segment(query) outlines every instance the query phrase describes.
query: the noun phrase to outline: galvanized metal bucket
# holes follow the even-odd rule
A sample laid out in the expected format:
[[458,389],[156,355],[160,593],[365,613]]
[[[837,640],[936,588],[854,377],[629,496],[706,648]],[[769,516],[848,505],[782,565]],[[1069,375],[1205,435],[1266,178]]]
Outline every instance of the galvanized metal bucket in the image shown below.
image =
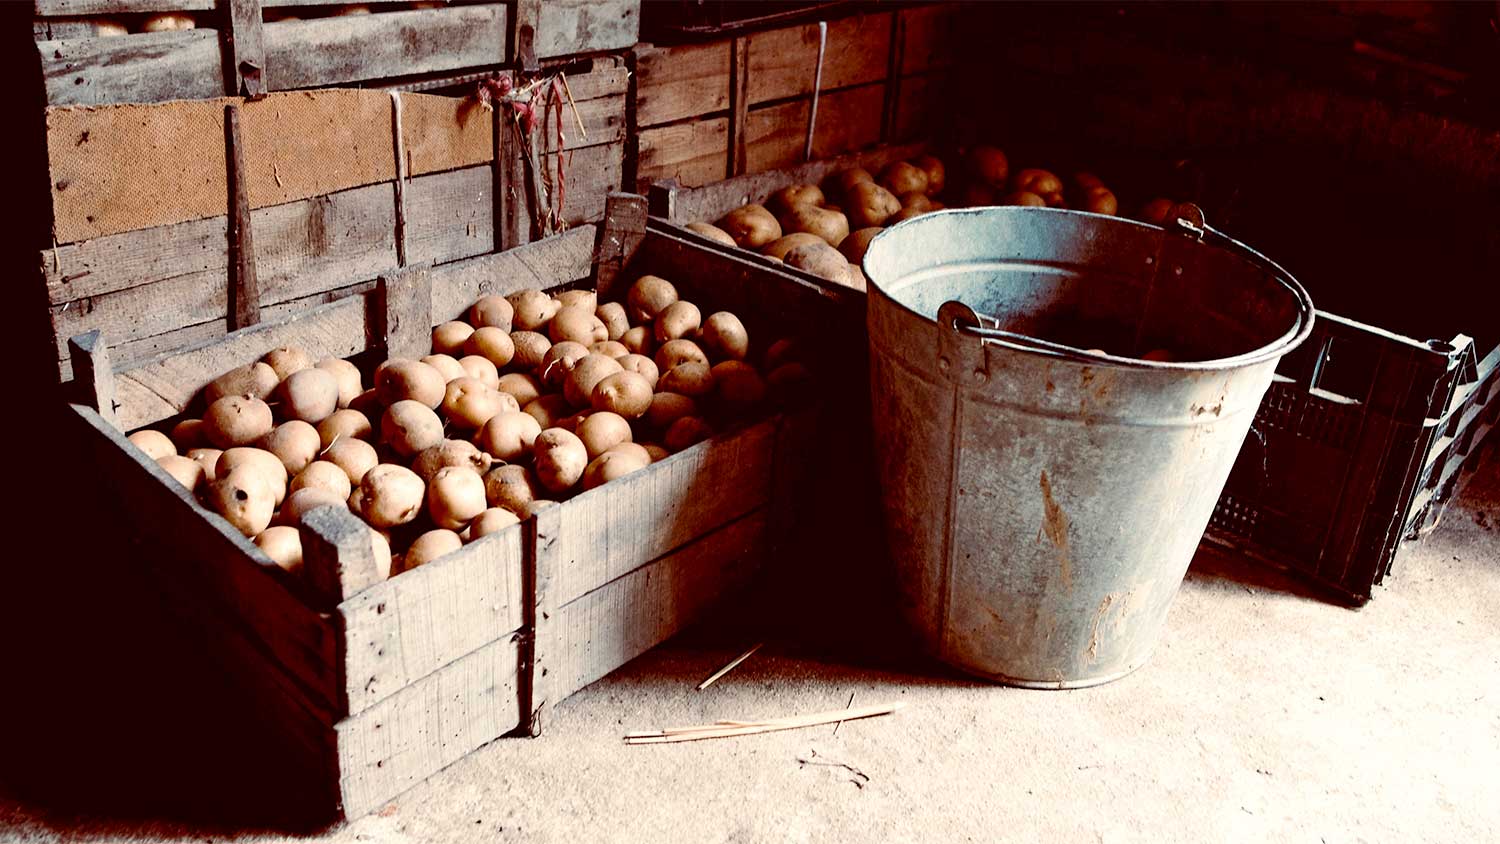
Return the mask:
[[[934,212],[899,224],[873,238],[863,262],[869,285],[868,313],[874,425],[886,529],[908,617],[929,651],[954,667],[1004,683],[1039,688],[1077,688],[1114,680],[1145,664],[1280,357],[1307,338],[1315,315],[1308,295],[1291,276],[1256,252],[1206,227],[1196,207],[1180,206],[1167,229],[1108,216],[1052,209],[1009,207]],[[1142,359],[1141,355],[1165,347],[1177,363]]]

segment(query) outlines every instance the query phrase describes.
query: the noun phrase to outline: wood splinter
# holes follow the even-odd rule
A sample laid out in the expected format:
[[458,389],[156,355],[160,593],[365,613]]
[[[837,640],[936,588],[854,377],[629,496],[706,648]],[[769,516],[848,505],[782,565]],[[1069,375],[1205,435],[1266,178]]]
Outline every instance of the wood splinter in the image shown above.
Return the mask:
[[809,727],[844,721],[850,721],[890,714],[904,707],[905,703],[897,702],[797,716],[759,721],[740,721],[722,720],[714,724],[672,728],[653,731],[634,731],[626,734],[624,738],[626,745],[672,743],[705,739],[733,737]]
[[697,691],[702,691],[738,666],[763,647],[764,643],[757,643],[746,651],[715,672],[696,687]]

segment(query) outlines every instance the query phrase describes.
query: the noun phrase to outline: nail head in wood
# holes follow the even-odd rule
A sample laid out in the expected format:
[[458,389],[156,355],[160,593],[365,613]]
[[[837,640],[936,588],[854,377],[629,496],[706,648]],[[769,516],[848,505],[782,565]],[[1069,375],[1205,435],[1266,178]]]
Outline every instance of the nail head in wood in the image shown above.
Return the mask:
[[300,531],[305,573],[314,591],[330,605],[336,605],[383,580],[376,566],[372,529],[344,507],[324,506],[303,515]]

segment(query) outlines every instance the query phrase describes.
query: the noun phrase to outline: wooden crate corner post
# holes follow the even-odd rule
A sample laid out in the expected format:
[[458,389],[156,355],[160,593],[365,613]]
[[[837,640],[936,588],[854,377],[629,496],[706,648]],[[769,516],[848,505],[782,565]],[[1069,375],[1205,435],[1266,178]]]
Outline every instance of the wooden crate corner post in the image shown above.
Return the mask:
[[562,506],[554,505],[539,509],[527,522],[523,579],[523,635],[521,641],[518,693],[521,710],[517,734],[530,737],[539,736],[551,706],[572,690],[557,687],[555,682],[558,672],[553,669],[564,662],[565,656],[557,651],[562,640],[554,629],[556,609],[553,575],[558,562],[559,540],[562,528]]
[[431,277],[424,267],[417,267],[378,278],[378,288],[382,316],[381,337],[388,358],[403,358],[416,359],[428,354],[432,326]]
[[74,399],[97,411],[105,422],[118,429],[120,424],[117,412],[120,405],[116,399],[115,376],[108,347],[101,335],[100,331],[96,329],[69,339],[68,343],[73,375],[73,383],[80,394]]
[[646,198],[637,194],[617,192],[608,195],[603,222],[599,225],[594,255],[594,285],[601,301],[619,297],[619,277],[644,240],[648,215],[648,206]]
[[306,576],[315,593],[329,606],[335,606],[384,580],[376,564],[372,529],[344,507],[325,506],[316,508],[303,516],[300,532]]

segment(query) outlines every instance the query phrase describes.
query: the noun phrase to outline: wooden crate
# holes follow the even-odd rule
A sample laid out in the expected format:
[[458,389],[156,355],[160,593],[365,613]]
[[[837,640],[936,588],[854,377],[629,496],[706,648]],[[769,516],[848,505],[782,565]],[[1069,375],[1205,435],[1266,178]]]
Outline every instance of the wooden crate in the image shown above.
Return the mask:
[[[297,344],[317,358],[363,352],[417,354],[427,347],[431,326],[458,317],[477,296],[594,277],[603,298],[616,298],[640,272],[673,278],[686,297],[744,314],[753,332],[802,334],[822,325],[850,323],[861,302],[735,258],[703,250],[666,229],[645,229],[644,198],[622,198],[607,233],[589,225],[509,251],[395,274],[376,289],[118,370],[97,333],[73,340],[76,403],[67,415],[126,520],[141,532],[141,564],[171,606],[206,639],[288,741],[287,770],[310,772],[318,804],[352,818],[365,813],[475,748],[513,730],[536,733],[548,707],[672,635],[715,601],[744,587],[774,544],[780,558],[790,553],[791,518],[801,510],[799,468],[807,462],[811,411],[781,413],[728,431],[610,484],[583,493],[448,556],[380,583],[374,576],[365,525],[343,510],[322,509],[302,528],[307,578],[290,578],[218,515],[207,511],[121,433],[173,419],[216,374],[279,345]],[[829,349],[860,347],[824,327]]]
[[[47,288],[52,353],[61,377],[69,377],[66,338],[98,328],[110,336],[117,364],[124,365],[194,342],[207,342],[260,318],[271,319],[329,301],[408,265],[443,264],[524,243],[531,235],[524,171],[512,130],[495,132],[501,112],[487,113],[468,100],[417,93],[328,90],[272,94],[254,101],[231,98],[152,104],[49,108],[46,113],[53,242],[34,254]],[[622,186],[627,75],[622,58],[605,56],[568,80],[585,132],[579,132],[571,109],[564,109],[561,144],[551,117],[537,131],[547,140],[540,164],[553,179],[564,170],[563,217],[569,225],[601,219],[605,194]]]
[[811,159],[827,158],[882,142],[908,141],[930,135],[929,126],[945,119],[948,82],[965,9],[958,4],[931,4],[828,21],[814,121],[814,79],[818,78],[820,33],[818,23],[775,29],[707,43],[665,47],[639,46],[634,53],[635,71],[631,136],[638,143],[636,182],[639,191],[658,179],[674,179],[683,186],[700,186],[739,175],[759,173],[802,163],[811,127]]
[[[640,0],[512,0],[508,2],[456,2],[436,8],[412,8],[408,2],[372,0],[369,14],[341,16],[339,3],[317,0],[34,0],[36,48],[48,105],[125,103],[207,98],[466,73],[518,62],[529,68],[539,59],[630,48],[637,40]],[[150,14],[178,12],[194,18],[195,29],[159,32],[139,31]],[[126,25],[130,34],[102,35],[101,20]]]

